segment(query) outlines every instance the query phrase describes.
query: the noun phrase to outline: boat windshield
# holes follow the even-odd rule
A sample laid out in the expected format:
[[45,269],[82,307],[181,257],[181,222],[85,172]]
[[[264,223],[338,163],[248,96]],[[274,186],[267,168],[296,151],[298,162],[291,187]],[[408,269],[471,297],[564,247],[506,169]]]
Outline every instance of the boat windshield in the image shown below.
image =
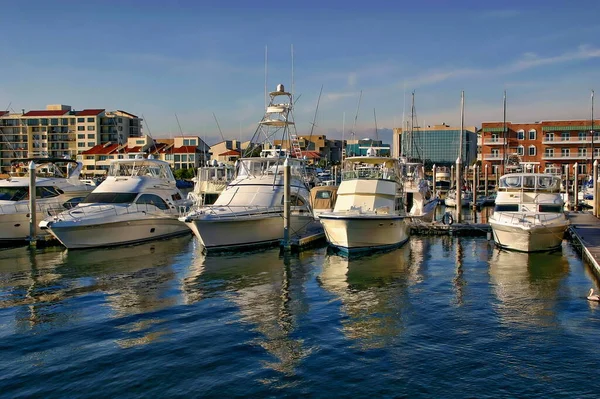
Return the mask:
[[133,203],[133,202],[139,193],[115,193],[107,192],[97,193],[91,192],[81,203],[92,203],[115,204],[120,204]]
[[[286,158],[247,158],[239,161],[237,168],[237,178],[252,177],[256,177],[264,175],[283,175],[284,168],[283,165]],[[288,160],[292,176],[301,177],[303,169],[303,164],[298,160],[289,158]]]
[[499,185],[500,189],[519,189],[528,190],[547,191],[552,192],[560,190],[560,178],[556,176],[550,175],[523,174],[523,175],[518,174],[516,175],[508,175],[501,177]]
[[399,176],[399,170],[393,163],[383,162],[379,164],[373,163],[375,164],[358,162],[352,163],[349,162],[344,165],[344,169],[342,173],[342,179],[345,180],[358,179],[381,180],[397,180]]
[[111,163],[107,176],[118,177],[147,176],[161,179],[174,180],[172,173],[167,165],[160,164],[155,162],[141,161],[135,162],[115,162]]
[[[19,187],[0,187],[0,200],[7,201],[14,201],[29,200],[29,187],[25,186]],[[56,187],[50,186],[37,186],[36,189],[36,198],[41,199],[50,198],[58,196],[64,192]]]

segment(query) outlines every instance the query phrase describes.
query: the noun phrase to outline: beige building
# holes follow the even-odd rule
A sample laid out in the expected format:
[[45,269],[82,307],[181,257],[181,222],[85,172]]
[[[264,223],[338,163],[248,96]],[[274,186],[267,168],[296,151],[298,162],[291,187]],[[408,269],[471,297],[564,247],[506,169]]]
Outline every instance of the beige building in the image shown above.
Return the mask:
[[124,144],[128,138],[142,136],[142,119],[125,111],[108,111],[104,109],[85,109],[78,112],[67,105],[58,104],[47,106],[45,110],[34,110],[18,113],[0,112],[0,165],[3,171],[9,171],[11,160],[17,158],[38,157],[73,158],[87,150],[100,144],[113,143],[119,143]]

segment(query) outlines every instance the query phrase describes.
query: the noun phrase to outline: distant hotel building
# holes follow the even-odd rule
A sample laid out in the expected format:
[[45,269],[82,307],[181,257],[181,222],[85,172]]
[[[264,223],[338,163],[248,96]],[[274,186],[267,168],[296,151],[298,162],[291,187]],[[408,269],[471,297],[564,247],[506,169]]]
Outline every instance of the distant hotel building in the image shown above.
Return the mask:
[[[430,166],[434,164],[438,166],[450,166],[454,165],[459,154],[460,132],[460,127],[451,127],[445,124],[439,125],[429,126],[425,128],[415,128],[413,132],[405,130],[401,128],[394,128],[393,133],[392,156],[396,157],[403,156],[411,160],[419,160]],[[477,157],[477,130],[475,126],[465,126],[463,130],[462,151],[462,165],[470,165],[476,161]]]
[[19,113],[12,113],[0,111],[0,166],[3,172],[9,171],[11,159],[41,156],[45,157],[74,158],[79,154],[95,146],[110,143],[125,144],[128,138],[141,136],[141,127],[142,119],[130,113],[121,110],[109,111],[102,109],[85,109],[77,112],[67,105],[48,105],[46,110],[35,110]]
[[375,140],[368,138],[363,139],[351,139],[346,141],[345,152],[345,156],[351,157],[354,156],[366,156],[369,149],[372,148],[376,150],[378,156],[390,156],[390,144],[385,144],[380,140]]
[[518,165],[525,171],[544,171],[547,166],[560,166],[565,174],[565,168],[569,166],[569,176],[573,175],[573,166],[577,162],[580,176],[590,175],[592,168],[592,159],[600,158],[600,139],[599,132],[595,130],[600,126],[600,121],[594,120],[594,131],[592,140],[592,125],[591,120],[565,120],[561,121],[545,121],[526,123],[518,123],[506,122],[506,131],[503,122],[482,122],[481,135],[482,140],[481,149],[482,167],[488,166],[490,173],[495,174],[501,174],[505,172],[506,160]]

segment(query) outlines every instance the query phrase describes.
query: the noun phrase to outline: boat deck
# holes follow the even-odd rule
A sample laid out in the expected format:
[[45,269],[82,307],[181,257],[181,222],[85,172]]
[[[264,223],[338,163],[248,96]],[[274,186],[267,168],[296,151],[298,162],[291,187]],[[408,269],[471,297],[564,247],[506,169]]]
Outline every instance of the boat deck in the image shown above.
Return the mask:
[[597,276],[600,276],[600,219],[587,212],[570,212],[567,217],[571,223],[568,233],[571,237],[574,244],[581,249],[582,257],[589,262]]

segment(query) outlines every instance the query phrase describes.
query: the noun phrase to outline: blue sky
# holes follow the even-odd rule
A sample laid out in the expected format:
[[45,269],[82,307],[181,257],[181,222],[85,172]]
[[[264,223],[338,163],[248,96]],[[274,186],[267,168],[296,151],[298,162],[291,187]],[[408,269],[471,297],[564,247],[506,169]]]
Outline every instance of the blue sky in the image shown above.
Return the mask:
[[466,124],[480,126],[483,121],[502,120],[502,90],[508,91],[507,119],[516,122],[571,118],[582,119],[590,117],[590,89],[600,89],[600,1],[487,2],[435,1],[414,2],[394,1],[333,1],[265,2],[232,0],[227,2],[142,0],[138,1],[22,1],[2,4],[0,19],[3,55],[0,65],[0,109],[42,109],[50,103],[68,104],[77,109],[92,108],[122,109],[145,117],[145,131],[157,138],[180,134],[175,113],[184,132],[207,137],[209,145],[221,139],[212,113],[217,117],[226,138],[250,138],[264,111],[265,51],[268,47],[268,85],[271,90],[280,82],[291,88],[291,44],[294,48],[295,116],[300,136],[309,133],[321,85],[323,90],[314,133],[340,139],[345,117],[346,138],[352,129],[361,89],[363,93],[356,126],[357,136],[374,137],[374,109],[379,129],[401,127],[403,118],[410,118],[410,92],[414,89],[418,124],[460,124],[460,91],[466,91]]

